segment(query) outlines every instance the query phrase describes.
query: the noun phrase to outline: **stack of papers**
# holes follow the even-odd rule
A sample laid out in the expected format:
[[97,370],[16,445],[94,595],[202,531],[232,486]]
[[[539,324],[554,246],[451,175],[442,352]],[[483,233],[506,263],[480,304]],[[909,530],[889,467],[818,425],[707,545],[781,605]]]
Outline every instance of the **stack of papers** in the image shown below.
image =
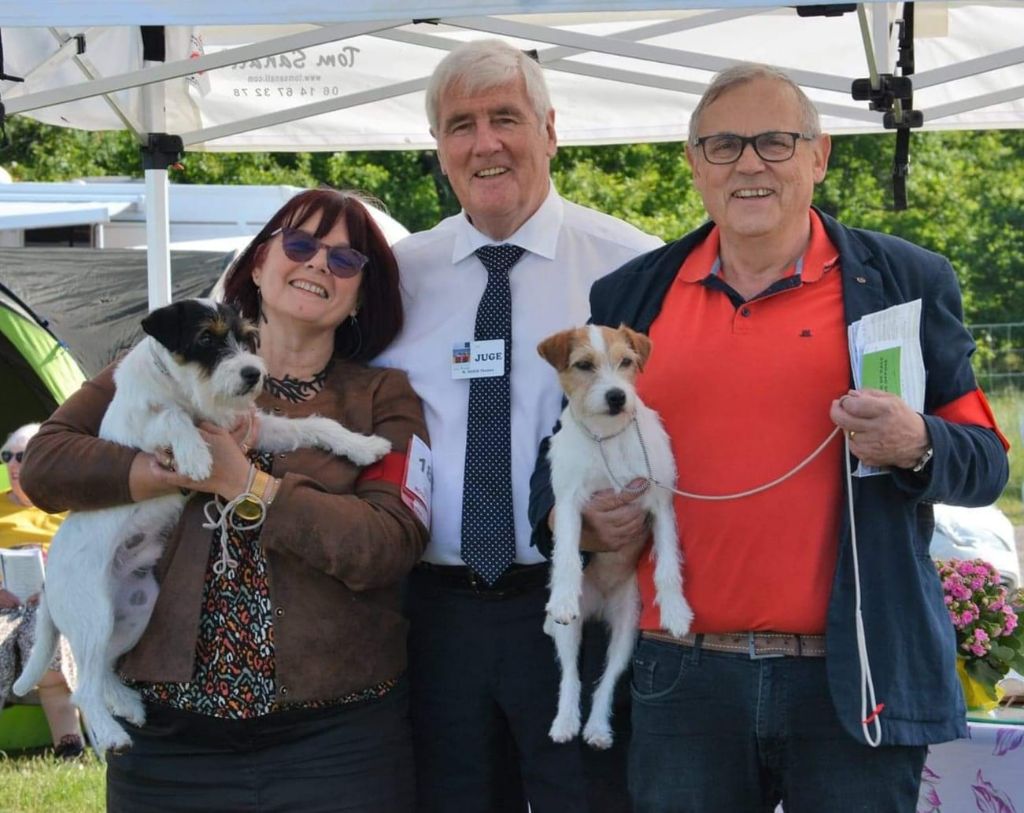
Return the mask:
[[[864,316],[848,327],[848,341],[853,376],[856,389],[876,389],[898,395],[917,412],[924,412],[925,371],[920,341],[921,300],[919,299]],[[884,473],[886,469],[859,464],[855,476],[869,476]]]
[[23,603],[31,596],[37,593],[42,589],[44,578],[44,567],[42,551],[40,547],[24,547],[26,548],[0,549],[0,586],[12,593]]

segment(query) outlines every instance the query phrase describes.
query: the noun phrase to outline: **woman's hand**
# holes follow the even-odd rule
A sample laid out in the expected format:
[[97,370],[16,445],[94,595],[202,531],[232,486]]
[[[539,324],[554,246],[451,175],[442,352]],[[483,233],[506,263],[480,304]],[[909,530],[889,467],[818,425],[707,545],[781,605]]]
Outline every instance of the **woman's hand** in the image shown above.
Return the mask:
[[242,493],[248,484],[249,462],[246,456],[249,446],[258,436],[258,416],[252,411],[227,429],[203,422],[197,428],[210,450],[213,462],[210,476],[200,481],[191,480],[175,471],[173,453],[170,449],[158,450],[154,455],[139,453],[133,462],[130,478],[131,494],[136,501],[175,492],[182,488],[205,493],[213,493],[230,500]]
[[16,609],[20,607],[21,603],[16,595],[5,589],[0,588],[0,609]]
[[170,469],[164,465],[165,460],[154,455],[142,452],[138,452],[132,462],[129,474],[129,487],[132,499],[137,502],[178,492],[179,487],[175,481],[180,478]]
[[194,481],[181,477],[181,486],[200,492],[217,494],[227,500],[231,500],[245,491],[248,484],[250,463],[237,438],[231,429],[222,428],[210,423],[199,423],[199,431],[209,448],[213,459],[213,464],[210,476],[203,481]]

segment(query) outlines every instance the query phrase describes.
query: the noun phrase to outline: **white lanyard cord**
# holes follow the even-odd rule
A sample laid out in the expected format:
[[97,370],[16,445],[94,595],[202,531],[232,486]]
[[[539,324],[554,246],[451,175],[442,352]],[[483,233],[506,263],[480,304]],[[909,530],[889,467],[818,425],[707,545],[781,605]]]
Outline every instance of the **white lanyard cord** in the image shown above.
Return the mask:
[[[882,738],[880,716],[885,704],[877,704],[866,643],[866,638],[861,609],[861,585],[853,495],[852,490],[852,478],[848,435],[844,436],[846,481],[847,498],[854,572],[855,600],[855,617],[861,689],[861,726],[867,744],[873,747],[878,747]],[[868,726],[873,724],[873,732]]]
[[[237,531],[249,531],[260,527],[263,523],[265,515],[265,504],[258,496],[247,491],[226,502],[217,494],[203,506],[204,513],[207,521],[202,525],[203,529],[214,530],[220,547],[220,557],[211,568],[216,575],[223,576],[231,569],[237,569],[239,562],[231,556],[228,544],[229,527]],[[257,502],[261,511],[258,519],[254,521],[245,520],[235,513],[235,508],[247,500]]]
[[[885,704],[877,704],[869,660],[861,607],[861,585],[852,484],[852,477],[848,436],[844,436],[844,449],[847,505],[849,517],[854,574],[855,596],[855,624],[861,682],[861,726],[867,744],[876,748],[881,743],[881,725],[880,716]],[[787,480],[813,461],[828,445],[841,429],[837,426],[821,444],[807,457],[791,470],[770,482],[746,491],[722,495],[704,495],[681,491],[661,483],[654,479],[643,438],[635,418],[632,422],[639,440],[648,471],[646,481],[641,488],[629,489],[618,481],[613,474],[604,451],[603,441],[610,438],[600,438],[587,432],[597,443],[609,478],[618,490],[643,491],[652,483],[677,495],[696,500],[717,501],[742,498],[765,491]]]

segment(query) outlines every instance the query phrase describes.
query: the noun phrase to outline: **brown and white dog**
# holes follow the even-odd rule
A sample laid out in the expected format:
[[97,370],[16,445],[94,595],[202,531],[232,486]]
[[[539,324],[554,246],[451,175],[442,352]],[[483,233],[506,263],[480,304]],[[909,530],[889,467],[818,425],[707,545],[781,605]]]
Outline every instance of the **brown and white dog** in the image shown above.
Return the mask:
[[580,727],[580,684],[577,661],[583,621],[591,617],[603,619],[611,629],[605,670],[595,690],[590,715],[582,734],[593,747],[608,748],[612,744],[611,705],[615,684],[628,665],[635,641],[641,603],[635,577],[638,550],[595,553],[585,571],[580,558],[581,509],[595,491],[610,488],[619,490],[638,477],[646,481],[638,502],[652,517],[654,578],[663,626],[677,637],[687,633],[693,615],[682,593],[681,559],[672,500],[676,469],[669,439],[657,414],[638,399],[633,382],[651,352],[651,339],[626,327],[589,326],[560,332],[542,341],[537,350],[556,370],[569,402],[561,415],[561,428],[552,438],[549,453],[554,499],[554,546],[545,632],[553,637],[562,671],[557,715],[548,734],[558,743],[575,737]]

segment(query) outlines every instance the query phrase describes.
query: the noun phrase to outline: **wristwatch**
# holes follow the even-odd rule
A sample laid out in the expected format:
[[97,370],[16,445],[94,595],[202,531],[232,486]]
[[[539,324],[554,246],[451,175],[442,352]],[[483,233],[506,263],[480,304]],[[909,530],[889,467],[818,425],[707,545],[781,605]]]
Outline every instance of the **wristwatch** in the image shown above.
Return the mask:
[[921,472],[933,457],[933,448],[930,444],[912,468],[911,470],[916,473]]
[[242,519],[248,522],[254,522],[258,520],[263,516],[264,508],[262,504],[252,497],[248,497],[235,505],[235,513]]

